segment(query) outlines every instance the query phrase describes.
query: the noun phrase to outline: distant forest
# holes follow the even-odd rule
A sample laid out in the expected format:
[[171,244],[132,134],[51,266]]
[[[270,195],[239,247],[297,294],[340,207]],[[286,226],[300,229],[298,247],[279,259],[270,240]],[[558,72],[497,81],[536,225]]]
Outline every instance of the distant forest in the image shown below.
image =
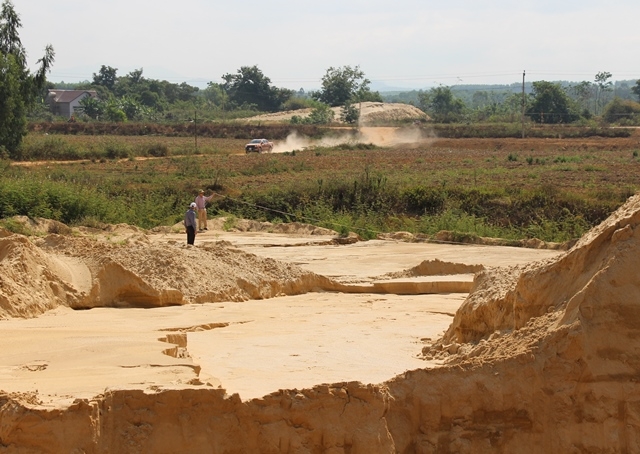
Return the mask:
[[[479,107],[487,103],[487,99],[500,103],[504,102],[509,96],[522,94],[522,83],[488,85],[481,84],[473,85],[453,85],[449,87],[454,95],[459,98],[468,106],[472,108]],[[605,95],[607,103],[616,97],[626,100],[638,100],[638,96],[632,91],[638,81],[634,80],[613,81],[611,87],[607,90]],[[411,90],[407,91],[381,91],[380,94],[385,102],[394,102],[419,105],[419,93],[429,90]],[[586,86],[585,82],[551,81],[563,87],[570,97],[580,100],[582,87]],[[525,93],[530,95],[533,91],[533,82],[525,82]]]

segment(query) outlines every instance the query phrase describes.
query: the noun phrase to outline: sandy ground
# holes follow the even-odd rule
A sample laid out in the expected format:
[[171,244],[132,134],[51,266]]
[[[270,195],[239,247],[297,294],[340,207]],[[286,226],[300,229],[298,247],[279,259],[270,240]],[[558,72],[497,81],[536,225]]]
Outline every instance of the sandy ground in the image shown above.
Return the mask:
[[[228,393],[237,393],[244,399],[259,397],[278,390],[311,387],[318,384],[345,381],[380,383],[404,371],[429,366],[419,355],[426,341],[442,336],[467,293],[417,294],[410,294],[321,292],[253,300],[151,308],[96,308],[79,312],[61,306],[32,319],[11,318],[0,321],[4,346],[0,354],[0,388],[6,391],[37,394],[44,404],[67,404],[77,398],[90,398],[111,389],[132,388],[148,389],[205,384],[226,389]],[[558,255],[557,251],[504,247],[410,243],[388,240],[375,240],[343,245],[325,244],[335,236],[211,230],[198,235],[195,250],[220,242],[257,256],[298,265],[308,271],[346,283],[368,284],[392,281],[399,285],[425,280],[425,276],[393,278],[388,273],[398,273],[434,259],[455,263],[490,267],[523,263]],[[48,254],[58,274],[80,290],[88,292],[91,285],[91,273],[80,259],[60,254]],[[183,233],[147,233],[146,239],[159,246],[185,242]],[[168,333],[184,336],[178,352],[162,353],[176,346],[165,342]],[[473,273],[453,277],[471,282]],[[450,275],[433,277],[435,281],[452,279]],[[111,236],[110,241],[122,241],[118,236]]]
[[640,195],[636,195],[566,251],[427,243],[386,239],[362,242],[309,226],[240,222],[233,233],[212,229],[196,237],[196,246],[187,246],[178,226],[151,232],[124,225],[74,229],[41,219],[31,226],[42,234],[26,237],[0,229],[0,326],[3,342],[0,354],[0,452],[31,453],[85,452],[296,453],[455,453],[640,452],[640,287],[637,274],[640,251]]

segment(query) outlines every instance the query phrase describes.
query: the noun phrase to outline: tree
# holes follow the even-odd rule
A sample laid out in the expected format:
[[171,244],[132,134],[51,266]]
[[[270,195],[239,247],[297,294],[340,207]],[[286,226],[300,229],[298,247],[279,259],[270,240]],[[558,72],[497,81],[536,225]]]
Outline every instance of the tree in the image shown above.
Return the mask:
[[588,81],[583,81],[570,87],[571,92],[574,94],[575,98],[583,111],[589,111],[590,99],[594,98],[593,97],[594,89],[594,84]]
[[420,91],[418,95],[418,102],[421,109],[432,116],[435,121],[445,123],[460,121],[464,112],[465,106],[464,102],[460,99],[455,97],[452,92],[450,87],[444,86],[440,86],[431,89],[427,92]]
[[160,97],[157,93],[147,89],[142,91],[139,96],[139,100],[142,105],[150,108],[155,109],[160,112],[164,110],[162,103],[161,105]]
[[225,82],[221,85],[227,94],[230,101],[238,107],[254,107],[261,111],[269,111],[271,112],[280,110],[282,106],[292,95],[294,91],[287,89],[273,87],[269,78],[265,76],[257,66],[248,67],[244,66],[239,69],[236,74],[226,74],[221,77]]
[[308,117],[309,123],[314,124],[328,124],[332,122],[334,118],[334,112],[327,104],[321,104],[312,110]]
[[15,57],[10,54],[0,54],[0,159],[6,150],[15,157],[14,153],[21,142],[26,132],[26,126],[27,122],[25,113],[26,109],[25,99],[21,94],[23,73],[22,68],[17,62]]
[[36,103],[38,95],[46,84],[46,76],[54,60],[54,51],[51,45],[46,46],[44,56],[36,62],[40,65],[35,74],[31,73],[27,66],[26,57],[26,52],[20,40],[18,31],[21,26],[19,15],[15,11],[11,1],[5,0],[0,11],[0,152],[4,149],[9,152],[9,156],[15,157],[23,138],[26,134],[26,114]]
[[141,68],[130,72],[126,77],[128,77],[134,85],[139,83],[140,82],[144,79],[142,75],[143,73],[143,68]]
[[632,87],[631,90],[638,98],[639,102],[640,100],[640,80],[637,80],[635,86]]
[[106,88],[110,91],[113,91],[115,85],[117,80],[117,69],[109,66],[102,65],[97,75],[95,72],[93,75],[93,85],[102,86]]
[[105,103],[91,96],[87,96],[82,99],[79,102],[80,105],[84,114],[93,119],[97,119],[103,114],[105,110]]
[[360,117],[360,112],[358,108],[353,104],[347,101],[341,109],[340,118],[343,122],[350,124],[356,124]]
[[291,124],[330,124],[334,119],[335,114],[333,110],[327,104],[320,103],[310,112],[309,116],[303,118],[295,114],[291,119]]
[[576,112],[577,110],[573,103],[560,84],[544,81],[532,82],[532,100],[528,103],[530,107],[527,112],[533,121],[540,123],[548,123],[552,124],[565,123],[569,123],[577,120],[579,116]]
[[207,88],[203,90],[203,94],[205,98],[208,102],[224,111],[225,107],[228,103],[228,97],[227,93],[222,85],[214,82],[209,82]]
[[595,104],[595,114],[597,115],[599,111],[599,107],[602,103],[602,97],[605,92],[611,91],[612,82],[608,80],[612,77],[612,74],[608,72],[598,72],[595,77],[595,85],[597,86]]
[[349,102],[355,102],[374,101],[383,102],[378,92],[371,92],[369,87],[370,81],[364,77],[364,73],[360,70],[359,65],[352,69],[349,65],[341,68],[328,68],[325,75],[322,79],[322,89],[311,94],[312,98],[333,107],[341,106]]
[[617,97],[616,97],[604,108],[603,117],[608,123],[618,123],[628,121],[632,121],[636,117],[640,115],[640,103],[629,100],[623,100]]

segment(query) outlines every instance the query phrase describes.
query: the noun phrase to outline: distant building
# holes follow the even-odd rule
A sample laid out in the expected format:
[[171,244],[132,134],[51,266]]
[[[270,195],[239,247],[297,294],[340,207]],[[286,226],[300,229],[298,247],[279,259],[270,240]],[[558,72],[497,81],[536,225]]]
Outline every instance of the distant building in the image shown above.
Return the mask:
[[94,98],[98,97],[96,90],[67,90],[49,89],[47,94],[46,101],[52,113],[56,115],[71,118],[76,113],[82,112],[82,108],[79,103],[83,99],[89,96]]

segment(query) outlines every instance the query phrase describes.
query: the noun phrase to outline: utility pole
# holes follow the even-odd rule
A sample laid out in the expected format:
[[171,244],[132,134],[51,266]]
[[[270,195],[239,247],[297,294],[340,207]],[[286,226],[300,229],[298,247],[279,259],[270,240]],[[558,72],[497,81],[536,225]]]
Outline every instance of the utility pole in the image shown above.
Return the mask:
[[522,137],[524,140],[525,136],[525,106],[526,102],[525,93],[525,71],[523,70],[522,92],[522,113],[521,117],[522,125]]
[[195,110],[194,113],[194,135],[195,149],[196,155],[198,150],[197,139],[197,110]]

